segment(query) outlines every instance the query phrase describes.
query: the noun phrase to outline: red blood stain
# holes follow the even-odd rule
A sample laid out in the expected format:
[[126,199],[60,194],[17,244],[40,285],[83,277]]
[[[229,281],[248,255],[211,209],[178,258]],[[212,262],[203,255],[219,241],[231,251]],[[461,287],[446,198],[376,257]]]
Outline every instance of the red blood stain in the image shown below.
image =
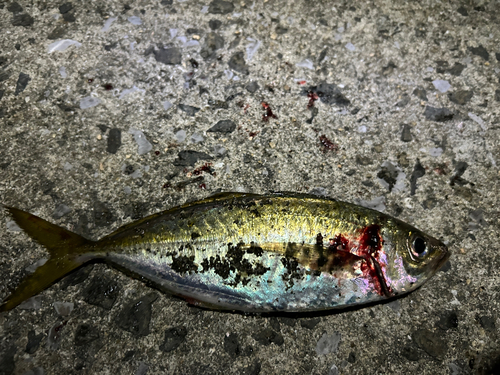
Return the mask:
[[262,115],[262,120],[266,122],[268,122],[270,118],[278,119],[277,118],[277,116],[273,114],[271,108],[268,103],[264,102],[261,103],[261,104],[266,113]]
[[158,155],[156,156],[160,155],[160,151],[155,151],[155,155]]
[[447,165],[445,164],[438,164],[433,170],[436,174],[441,175],[446,175],[447,173]]
[[374,288],[379,295],[390,297],[392,294],[391,288],[386,283],[383,271],[386,265],[380,262],[380,251],[382,248],[383,240],[380,234],[380,226],[375,224],[363,228],[361,235],[358,240],[359,244],[357,250],[357,255],[363,258],[366,261],[362,263],[361,268],[364,277],[372,281]]
[[319,97],[316,93],[312,92],[308,92],[308,96],[309,100],[307,107],[308,109],[314,107],[314,103]]
[[331,151],[337,152],[338,150],[338,145],[334,143],[325,136],[327,135],[321,135],[319,138],[321,143],[324,148],[323,149],[324,152]]
[[192,174],[197,176],[202,174],[204,172],[208,173],[213,176],[217,175],[216,174],[215,171],[212,167],[212,163],[205,163],[204,165],[196,169],[192,172]]
[[257,136],[259,132],[258,131],[256,132],[249,132],[249,137],[253,137],[252,138],[256,136],[256,134]]
[[163,186],[164,189],[172,187],[171,186],[171,184],[169,183],[165,183]]
[[92,78],[90,78],[87,80],[89,84],[90,83],[91,83],[95,80]]
[[103,88],[107,91],[109,91],[113,89],[113,87],[110,83],[106,83],[108,84],[103,85]]
[[203,183],[204,184],[200,184],[199,187],[200,189],[205,190],[206,189],[206,185]]
[[299,81],[297,83],[298,85],[302,85],[306,84],[306,81],[304,80]]
[[329,239],[329,248],[330,250],[351,252],[350,251],[351,249],[351,245],[349,239],[348,239],[344,236],[342,234],[338,234],[336,237]]

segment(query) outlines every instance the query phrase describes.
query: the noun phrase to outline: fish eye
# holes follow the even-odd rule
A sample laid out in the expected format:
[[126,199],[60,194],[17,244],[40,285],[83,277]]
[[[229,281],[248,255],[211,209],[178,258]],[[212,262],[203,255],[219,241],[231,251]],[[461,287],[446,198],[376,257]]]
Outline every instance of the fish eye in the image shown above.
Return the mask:
[[417,237],[414,237],[412,242],[411,245],[411,252],[414,258],[418,259],[423,257],[428,254],[428,250],[426,240],[419,236],[415,236]]

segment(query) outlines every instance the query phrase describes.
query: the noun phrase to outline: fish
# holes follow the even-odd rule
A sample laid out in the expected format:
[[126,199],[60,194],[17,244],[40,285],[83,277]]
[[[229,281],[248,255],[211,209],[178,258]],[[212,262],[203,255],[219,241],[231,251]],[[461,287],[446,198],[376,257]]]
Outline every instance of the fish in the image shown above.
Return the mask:
[[283,192],[263,195],[240,193],[221,193],[160,212],[123,226],[97,241],[90,240],[24,211],[11,207],[5,207],[20,228],[49,252],[50,258],[19,284],[0,306],[0,312],[9,311],[27,299],[38,294],[72,271],[91,261],[104,261],[136,278],[147,280],[160,290],[183,298],[190,303],[210,309],[239,311],[253,313],[280,312],[305,312],[338,309],[392,299],[417,289],[437,272],[450,256],[447,246],[440,241],[397,219],[371,209],[333,199],[304,194]]

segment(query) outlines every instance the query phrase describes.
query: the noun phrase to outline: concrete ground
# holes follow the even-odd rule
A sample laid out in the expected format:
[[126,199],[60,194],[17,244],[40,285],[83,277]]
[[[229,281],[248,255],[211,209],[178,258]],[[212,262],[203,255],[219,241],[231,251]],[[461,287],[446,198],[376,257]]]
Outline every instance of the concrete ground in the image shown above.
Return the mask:
[[[499,308],[500,284],[499,222],[500,2],[452,2],[352,2],[270,1],[119,0],[64,3],[39,0],[0,3],[0,201],[33,213],[94,240],[130,221],[220,191],[267,193],[272,190],[316,193],[373,207],[401,219],[447,242],[453,254],[448,265],[419,290],[394,302],[337,313],[268,317],[196,309],[102,264],[85,267],[14,310],[0,315],[0,374],[491,374],[500,372]],[[5,297],[47,252],[25,235],[4,212],[0,213],[0,299]]]

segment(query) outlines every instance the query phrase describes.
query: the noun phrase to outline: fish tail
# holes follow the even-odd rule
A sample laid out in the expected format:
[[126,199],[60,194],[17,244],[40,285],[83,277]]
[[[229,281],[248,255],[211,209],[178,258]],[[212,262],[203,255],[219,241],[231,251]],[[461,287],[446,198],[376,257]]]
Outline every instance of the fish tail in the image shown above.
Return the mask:
[[50,255],[49,260],[44,264],[36,269],[35,272],[26,278],[21,282],[10,296],[6,298],[0,306],[0,312],[2,312],[10,310],[29,298],[39,293],[70,272],[95,257],[91,255],[93,241],[88,240],[59,226],[50,223],[36,216],[21,210],[10,207],[5,207],[17,224],[33,239],[46,248]]

